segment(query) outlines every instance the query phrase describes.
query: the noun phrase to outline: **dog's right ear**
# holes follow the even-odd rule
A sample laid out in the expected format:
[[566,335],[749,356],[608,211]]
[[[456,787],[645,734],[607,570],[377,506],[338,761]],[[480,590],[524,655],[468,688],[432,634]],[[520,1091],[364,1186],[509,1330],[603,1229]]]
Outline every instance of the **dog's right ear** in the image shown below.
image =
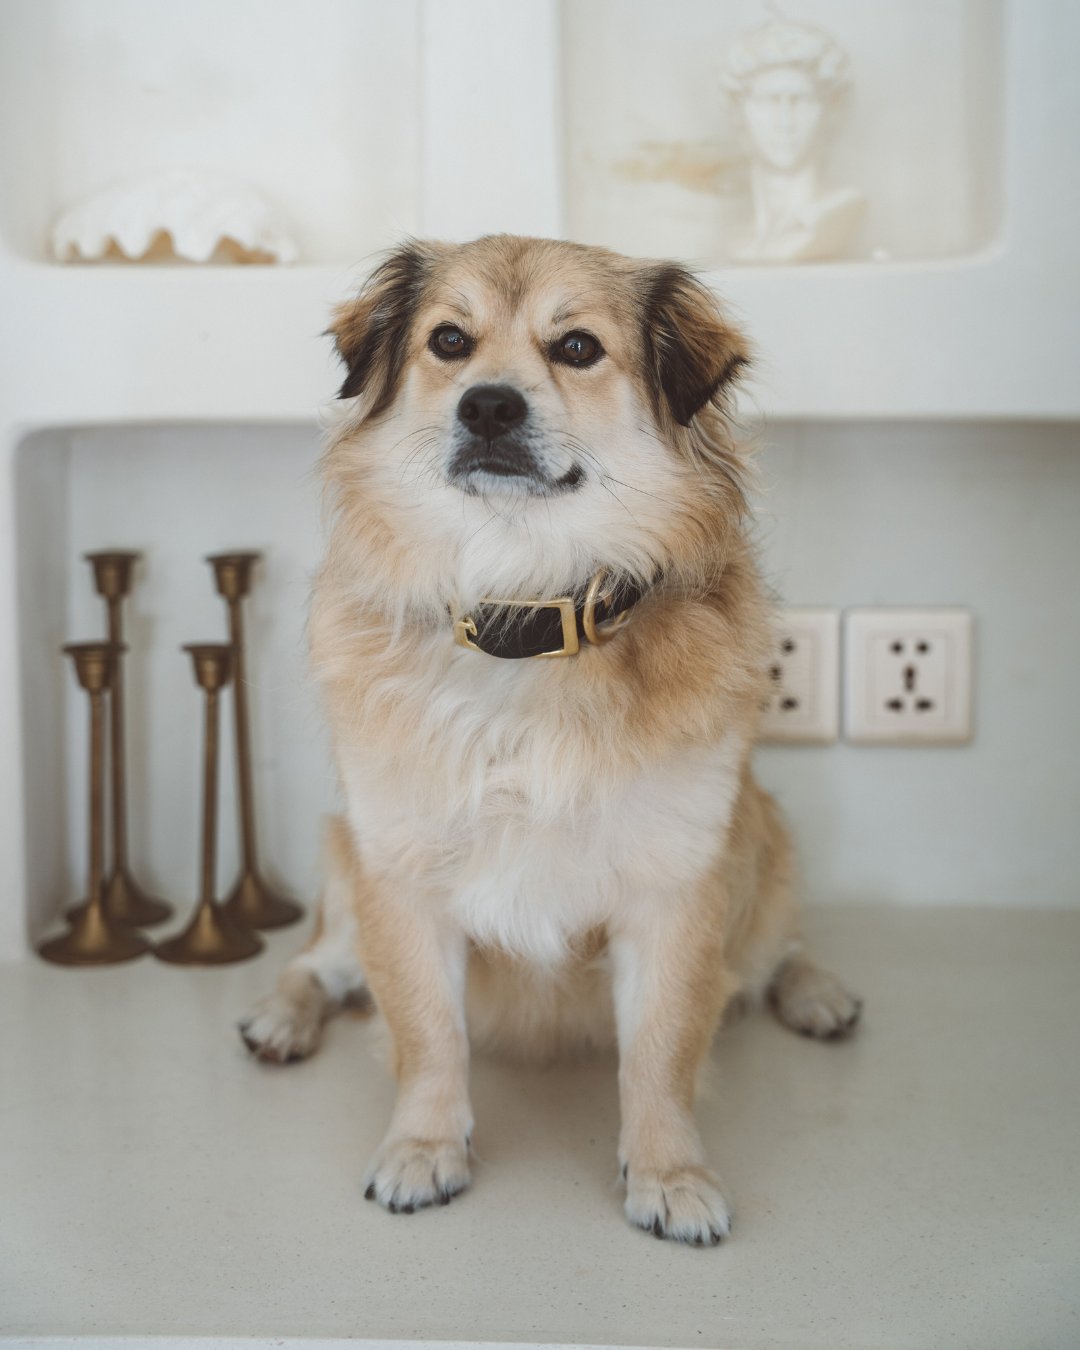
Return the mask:
[[336,349],[348,371],[337,397],[351,398],[363,393],[369,396],[369,415],[382,411],[392,400],[404,360],[411,319],[429,275],[433,259],[431,251],[418,242],[410,241],[388,255],[371,276],[356,297],[337,307],[329,332],[334,338]]

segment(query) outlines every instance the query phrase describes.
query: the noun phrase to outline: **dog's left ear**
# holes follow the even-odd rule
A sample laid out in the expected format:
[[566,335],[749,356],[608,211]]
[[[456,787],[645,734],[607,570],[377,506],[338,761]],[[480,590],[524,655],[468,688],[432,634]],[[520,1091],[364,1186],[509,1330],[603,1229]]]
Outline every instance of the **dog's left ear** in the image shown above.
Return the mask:
[[410,241],[389,254],[373,273],[356,297],[336,308],[329,332],[334,337],[336,349],[348,371],[337,397],[350,399],[364,392],[370,396],[369,415],[382,411],[392,399],[404,360],[411,319],[428,277],[433,259],[432,251],[418,242]]
[[645,350],[655,401],[665,400],[676,422],[685,427],[704,406],[723,392],[750,361],[745,339],[724,318],[712,293],[686,269],[673,263],[654,269],[648,279],[643,319]]

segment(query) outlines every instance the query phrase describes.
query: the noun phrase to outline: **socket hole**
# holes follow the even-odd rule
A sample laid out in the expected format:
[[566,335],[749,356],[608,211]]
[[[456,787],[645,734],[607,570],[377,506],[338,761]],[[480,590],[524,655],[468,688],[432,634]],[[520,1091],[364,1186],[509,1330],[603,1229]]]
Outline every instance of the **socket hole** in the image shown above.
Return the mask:
[[905,667],[903,674],[905,691],[909,692],[913,692],[915,688],[917,672],[914,665],[909,665]]
[[904,645],[902,641],[897,640],[890,644],[890,651],[896,654],[902,654],[904,649]]
[[785,638],[781,644],[781,651],[787,654],[794,652],[796,647],[794,640],[790,638]]
[[799,705],[798,700],[789,696],[781,699],[780,704],[781,709],[785,711],[791,711],[797,709]]
[[917,643],[916,648],[917,653],[922,654],[927,654],[930,650],[930,644],[924,640]]
[[770,678],[775,682],[779,683],[782,676],[782,671],[780,665],[774,665],[769,668]]
[[903,701],[899,698],[894,698],[887,701],[885,705],[888,710],[899,712],[903,712]]
[[929,711],[933,709],[934,705],[933,701],[925,698],[920,698],[915,701],[915,709],[918,711]]

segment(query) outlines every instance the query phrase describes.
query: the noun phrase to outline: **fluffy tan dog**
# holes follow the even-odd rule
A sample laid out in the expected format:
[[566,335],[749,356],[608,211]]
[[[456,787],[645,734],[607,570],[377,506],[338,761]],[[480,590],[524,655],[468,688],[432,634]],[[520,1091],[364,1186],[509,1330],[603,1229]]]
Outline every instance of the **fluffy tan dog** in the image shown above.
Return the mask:
[[662,1237],[715,1244],[730,1231],[729,1209],[704,1154],[692,1111],[696,1076],[725,1007],[734,997],[767,995],[788,1026],[824,1038],[852,1028],[860,1005],[804,953],[797,930],[788,840],[772,800],[754,784],[749,765],[769,651],[767,613],[744,527],[743,458],[724,406],[748,352],[708,291],[682,268],[558,242],[499,236],[461,245],[411,242],[392,254],[337,316],[332,330],[347,373],[324,464],[334,524],[312,604],[311,648],[329,716],[347,811],[330,829],[328,880],[315,939],[241,1031],[258,1057],[282,1062],[311,1052],[327,1013],[369,988],[390,1029],[399,1096],[386,1136],[367,1173],[367,1196],[400,1213],[447,1200],[469,1184],[469,1043],[501,1046],[533,1056],[617,1041],[622,1122],[619,1152],[630,1221]]

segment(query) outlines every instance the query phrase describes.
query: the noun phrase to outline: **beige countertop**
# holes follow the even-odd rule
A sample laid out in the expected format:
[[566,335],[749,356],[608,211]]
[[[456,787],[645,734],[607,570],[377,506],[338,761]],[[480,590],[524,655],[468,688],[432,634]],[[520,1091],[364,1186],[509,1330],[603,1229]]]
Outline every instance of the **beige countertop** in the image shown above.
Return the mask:
[[718,1249],[690,1249],[654,1240],[625,1224],[616,1177],[617,1104],[613,1064],[602,1061],[537,1071],[477,1060],[473,1072],[477,1159],[472,1190],[445,1208],[396,1218],[363,1201],[359,1180],[388,1116],[393,1094],[370,1023],[349,1015],[334,1022],[314,1060],[281,1070],[250,1062],[232,1026],[300,939],[279,933],[262,959],[219,972],[169,968],[146,959],[125,967],[76,973],[33,961],[0,969],[0,1334],[22,1343],[41,1337],[173,1337],[282,1343],[336,1339],[699,1347],[1063,1347],[1080,1345],[1080,912],[871,908],[812,910],[807,925],[819,955],[866,998],[865,1026],[853,1043],[820,1045],[790,1035],[762,1013],[721,1035],[699,1109],[705,1140],[737,1206],[734,1237]]

